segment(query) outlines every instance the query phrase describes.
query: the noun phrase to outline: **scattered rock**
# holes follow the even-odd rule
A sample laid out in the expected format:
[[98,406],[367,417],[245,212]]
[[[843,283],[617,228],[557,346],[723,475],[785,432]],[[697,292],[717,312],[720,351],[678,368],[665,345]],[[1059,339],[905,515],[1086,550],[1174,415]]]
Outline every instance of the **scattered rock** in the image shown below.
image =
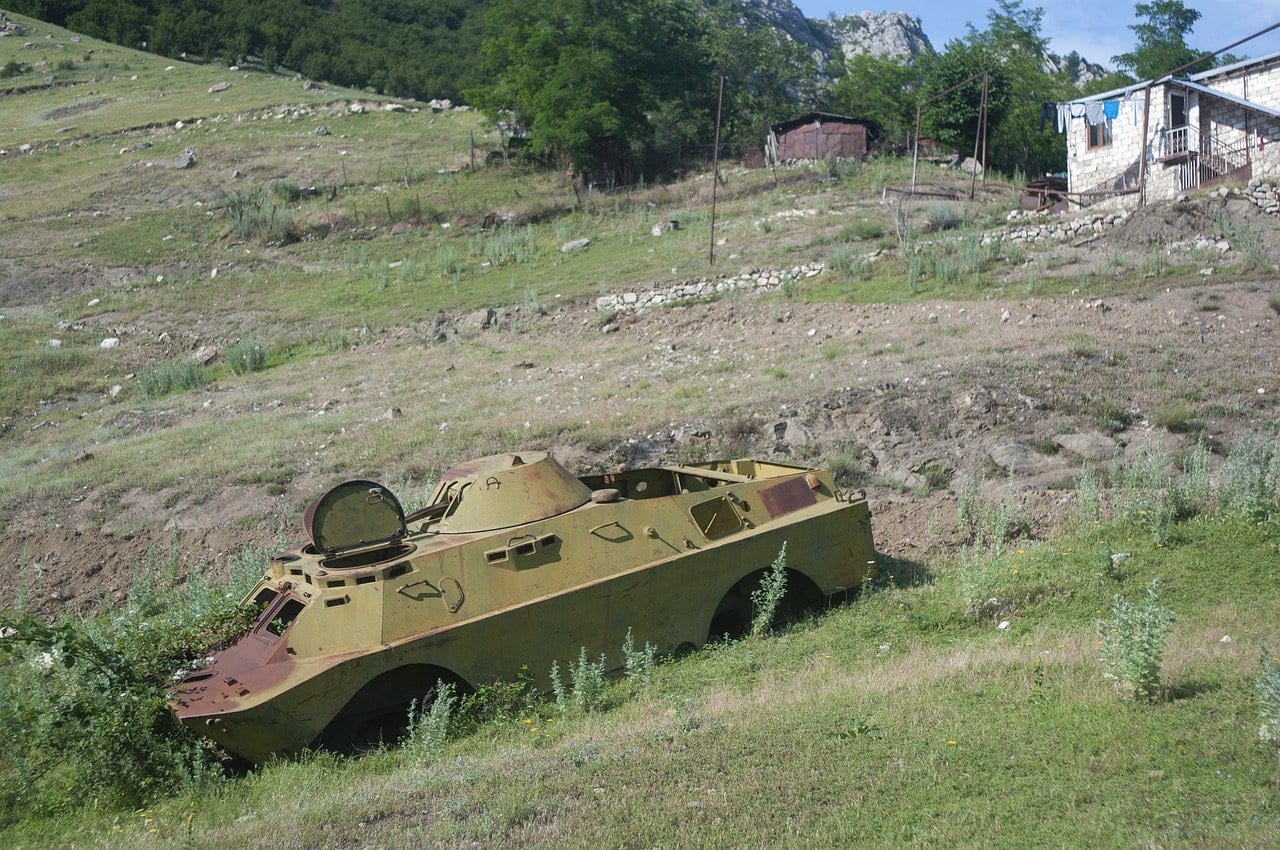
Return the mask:
[[173,166],[176,169],[186,169],[195,165],[197,157],[195,148],[187,147],[175,158]]
[[104,339],[100,343],[100,349],[111,349],[119,346],[121,341],[118,337],[109,337]]
[[561,248],[561,253],[570,253],[578,251],[585,248],[591,244],[591,240],[587,238],[579,238],[565,243]]
[[87,307],[91,308],[97,306],[101,303],[101,298],[93,298],[87,303]]
[[464,322],[465,326],[481,331],[488,329],[494,324],[497,314],[494,309],[486,307],[476,311],[469,316]]
[[313,135],[318,136],[328,136],[330,133],[329,129],[325,126],[319,126],[313,131]]
[[213,84],[209,88],[207,93],[211,94],[225,91],[230,88],[230,83],[224,81]]
[[62,348],[62,340],[57,338],[48,340],[48,346],[51,348]]
[[765,435],[773,437],[778,443],[785,443],[792,446],[808,446],[815,442],[815,434],[813,430],[793,419],[779,420],[765,427]]
[[1035,475],[1061,465],[1061,464],[1036,452],[1033,448],[1021,442],[1012,441],[995,444],[989,451],[989,456],[993,463],[1007,472],[1019,475]]
[[208,365],[218,358],[220,353],[219,349],[215,346],[210,345],[201,347],[191,355],[191,360],[202,365]]
[[318,91],[322,88],[319,84],[312,80],[309,79],[303,82],[302,87],[303,91]]
[[1053,437],[1053,442],[1065,450],[1086,460],[1098,462],[1109,460],[1115,456],[1119,450],[1118,444],[1111,438],[1096,432],[1083,432],[1079,433],[1061,434]]
[[679,221],[673,219],[659,222],[651,228],[651,235],[657,237],[662,235],[667,232],[679,230]]

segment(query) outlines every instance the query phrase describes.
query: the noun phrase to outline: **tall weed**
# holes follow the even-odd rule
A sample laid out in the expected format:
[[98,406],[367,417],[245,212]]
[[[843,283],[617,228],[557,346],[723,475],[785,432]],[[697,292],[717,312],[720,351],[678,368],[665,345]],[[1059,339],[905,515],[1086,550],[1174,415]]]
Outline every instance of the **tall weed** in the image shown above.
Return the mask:
[[1130,603],[1117,593],[1113,598],[1111,620],[1097,622],[1097,629],[1102,645],[1101,658],[1108,677],[1116,681],[1118,690],[1138,701],[1154,701],[1160,693],[1161,669],[1166,638],[1175,620],[1174,612],[1159,605],[1159,579],[1153,581],[1141,603]]

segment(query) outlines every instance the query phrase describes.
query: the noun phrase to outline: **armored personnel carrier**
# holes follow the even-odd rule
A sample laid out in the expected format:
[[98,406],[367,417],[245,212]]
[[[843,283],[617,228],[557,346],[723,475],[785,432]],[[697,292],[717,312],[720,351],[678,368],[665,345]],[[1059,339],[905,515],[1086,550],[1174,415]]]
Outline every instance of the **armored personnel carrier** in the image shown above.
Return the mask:
[[547,453],[494,455],[459,466],[445,474],[427,508],[406,515],[394,494],[372,480],[339,484],[305,511],[307,545],[272,558],[268,571],[245,600],[261,610],[248,633],[176,684],[172,704],[180,720],[251,763],[318,745],[341,747],[381,733],[386,723],[404,720],[410,701],[428,699],[442,681],[463,689],[530,670],[546,690],[552,663],[605,653],[620,666],[619,649],[628,628],[639,645],[650,641],[662,651],[684,650],[726,633],[743,632],[751,618],[750,592],[786,542],[789,600],[800,607],[817,607],[832,596],[854,591],[875,572],[868,503],[838,490],[828,472],[751,459],[629,470],[577,478]]

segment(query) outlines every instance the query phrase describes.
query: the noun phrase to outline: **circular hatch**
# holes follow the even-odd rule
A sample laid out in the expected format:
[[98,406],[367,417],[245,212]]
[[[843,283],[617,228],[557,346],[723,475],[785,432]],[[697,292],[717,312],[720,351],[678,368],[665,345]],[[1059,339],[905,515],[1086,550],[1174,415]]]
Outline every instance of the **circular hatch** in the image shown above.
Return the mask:
[[391,491],[376,482],[365,480],[353,480],[339,484],[307,508],[304,514],[304,528],[312,544],[324,554],[333,555],[354,549],[394,542],[407,534],[404,512],[398,500]]

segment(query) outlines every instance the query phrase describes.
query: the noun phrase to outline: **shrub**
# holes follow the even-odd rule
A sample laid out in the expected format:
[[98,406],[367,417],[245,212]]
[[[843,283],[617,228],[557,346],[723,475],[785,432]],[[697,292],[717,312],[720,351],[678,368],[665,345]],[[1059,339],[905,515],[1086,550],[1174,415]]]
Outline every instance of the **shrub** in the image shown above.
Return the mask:
[[159,398],[169,394],[199,387],[205,385],[208,379],[204,366],[189,359],[182,359],[174,362],[160,365],[139,373],[137,380],[140,394],[147,399]]
[[1159,579],[1152,582],[1142,603],[1130,603],[1119,594],[1113,596],[1111,620],[1097,622],[1097,628],[1102,644],[1101,658],[1107,677],[1113,679],[1122,692],[1136,700],[1152,702],[1159,696],[1161,683],[1160,672],[1166,638],[1175,620],[1174,612],[1159,605]]
[[634,679],[645,684],[650,678],[656,659],[657,647],[647,641],[641,649],[635,646],[631,628],[628,628],[622,646],[625,676],[629,679]]
[[197,665],[208,647],[238,635],[248,626],[253,611],[238,603],[261,573],[263,553],[244,551],[234,561],[225,582],[211,580],[212,570],[195,568],[179,586],[177,552],[164,559],[153,552],[136,568],[127,603],[88,619],[66,618],[52,625],[31,617],[0,616],[0,657],[4,661],[0,681],[0,823],[68,811],[85,806],[134,808],[170,792],[206,788],[223,778],[212,745],[180,726],[168,707],[168,691],[175,677]]
[[1000,556],[990,551],[965,547],[961,552],[956,571],[960,596],[966,615],[977,620],[989,620],[1004,612],[1000,596],[1003,577],[1003,563]]
[[291,213],[282,209],[261,190],[245,192],[225,192],[218,201],[226,213],[231,236],[241,239],[257,239],[261,241],[287,244],[297,240],[298,233]]
[[849,243],[840,243],[833,246],[828,252],[826,263],[829,268],[844,276],[849,277],[853,276],[861,259],[860,254],[856,246]]
[[266,348],[254,338],[247,338],[232,346],[226,351],[225,356],[226,363],[234,374],[242,375],[260,371],[266,366]]
[[506,263],[521,264],[530,262],[536,258],[537,251],[534,243],[532,230],[527,227],[522,228],[504,224],[496,230],[493,235],[484,242],[482,250],[484,257],[495,267]]
[[1082,472],[1078,481],[1076,491],[1077,497],[1078,515],[1081,522],[1088,523],[1099,521],[1101,517],[1101,498],[1100,487],[1097,475],[1091,467],[1086,467]]
[[994,554],[999,555],[1003,551],[1005,543],[1018,537],[1030,535],[1030,519],[1015,499],[1011,480],[1003,496],[998,500],[989,499],[984,495],[985,481],[979,474],[965,477],[957,494],[959,520],[971,543],[984,545]]
[[1197,424],[1195,420],[1195,408],[1187,402],[1179,401],[1173,401],[1155,406],[1151,413],[1151,420],[1157,425],[1173,433],[1185,433],[1197,430]]
[[925,211],[926,225],[928,229],[937,231],[953,229],[960,226],[963,222],[963,217],[960,211],[947,204],[931,204]]
[[569,687],[565,687],[559,671],[559,662],[553,663],[550,674],[554,701],[559,711],[564,715],[574,708],[583,713],[593,713],[602,709],[603,701],[604,677],[607,661],[603,653],[596,662],[588,660],[585,647],[580,650],[577,662],[567,665],[571,682]]
[[842,241],[866,241],[878,239],[885,235],[885,226],[880,222],[861,219],[850,224],[841,229],[837,237]]
[[3,67],[0,67],[0,78],[11,78],[20,76],[28,71],[29,67],[23,63],[11,59],[5,63]]
[[1218,496],[1219,507],[1242,514],[1258,522],[1266,521],[1280,513],[1280,431],[1273,430],[1265,435],[1247,434],[1231,451],[1225,464]]
[[870,476],[866,461],[866,450],[860,445],[850,446],[833,451],[827,458],[826,467],[832,474],[839,486],[846,487],[856,487],[866,483]]
[[[420,711],[416,699],[411,705],[409,712],[409,729],[404,748],[413,754],[422,757],[429,757],[441,748],[448,739],[454,711],[458,701],[456,687],[452,682],[443,682],[436,685],[434,697],[430,702],[430,706],[424,711]],[[428,699],[424,696],[424,704]]]
[[1100,399],[1089,405],[1088,412],[1098,428],[1108,433],[1114,433],[1124,430],[1134,421],[1131,413],[1119,403],[1111,399]]
[[284,203],[295,203],[300,200],[303,194],[295,179],[291,177],[273,179],[268,185],[268,192]]
[[784,542],[777,556],[762,578],[758,586],[751,592],[750,596],[753,612],[751,627],[751,636],[756,637],[761,636],[771,628],[779,605],[786,592],[787,583],[786,568],[787,570],[786,542]]
[[444,276],[451,276],[460,274],[463,270],[463,264],[455,248],[446,244],[440,248],[437,254],[437,263],[440,274]]

